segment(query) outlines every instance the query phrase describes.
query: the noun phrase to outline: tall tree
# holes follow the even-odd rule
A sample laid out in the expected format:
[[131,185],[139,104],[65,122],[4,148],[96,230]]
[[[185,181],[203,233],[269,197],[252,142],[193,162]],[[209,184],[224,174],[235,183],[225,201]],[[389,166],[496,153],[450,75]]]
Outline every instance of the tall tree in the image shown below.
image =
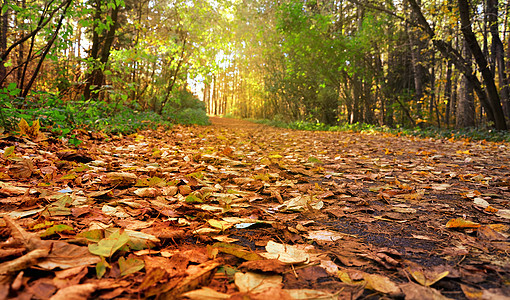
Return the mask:
[[111,48],[115,38],[116,31],[119,26],[119,12],[123,4],[123,0],[104,3],[102,0],[94,0],[90,3],[94,10],[92,32],[92,46],[89,55],[89,62],[90,64],[83,97],[87,100],[92,98],[97,100],[102,86],[104,82],[104,71],[111,52]]
[[475,35],[472,31],[470,13],[470,7],[467,0],[458,0],[458,5],[460,18],[461,30],[466,41],[467,46],[472,54],[484,81],[485,88],[488,98],[488,105],[487,107],[492,113],[496,129],[505,130],[507,129],[506,122],[501,104],[499,94],[494,79],[494,73],[490,70],[488,61],[486,57],[483,53],[477,40]]

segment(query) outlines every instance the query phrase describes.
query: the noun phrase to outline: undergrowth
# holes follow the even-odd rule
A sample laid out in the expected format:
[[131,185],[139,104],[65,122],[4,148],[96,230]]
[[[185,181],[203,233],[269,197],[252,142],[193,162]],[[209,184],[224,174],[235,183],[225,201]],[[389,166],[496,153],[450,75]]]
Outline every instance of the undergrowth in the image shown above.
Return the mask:
[[510,142],[510,131],[497,131],[493,129],[482,128],[448,129],[433,127],[428,127],[422,128],[418,127],[408,128],[402,127],[392,128],[385,126],[380,126],[361,123],[349,124],[344,124],[332,126],[321,123],[302,121],[286,122],[279,120],[257,119],[250,119],[250,121],[275,127],[312,131],[348,131],[364,133],[373,133],[382,132],[397,135],[402,135],[422,137],[457,139],[482,140],[498,142],[503,141]]
[[104,101],[89,100],[69,101],[64,102],[56,95],[46,92],[42,93],[34,93],[26,98],[14,97],[5,93],[0,96],[0,130],[8,132],[17,132],[20,119],[25,119],[29,124],[38,119],[43,131],[50,131],[54,136],[68,140],[75,144],[79,143],[72,134],[75,129],[83,129],[93,131],[101,131],[108,134],[129,134],[144,129],[153,129],[161,126],[170,128],[174,124],[193,124],[208,125],[209,121],[203,103],[189,92],[182,92],[176,95],[175,99],[166,106],[161,115],[149,109],[145,110],[136,109],[136,105],[131,105],[127,103],[108,103]]

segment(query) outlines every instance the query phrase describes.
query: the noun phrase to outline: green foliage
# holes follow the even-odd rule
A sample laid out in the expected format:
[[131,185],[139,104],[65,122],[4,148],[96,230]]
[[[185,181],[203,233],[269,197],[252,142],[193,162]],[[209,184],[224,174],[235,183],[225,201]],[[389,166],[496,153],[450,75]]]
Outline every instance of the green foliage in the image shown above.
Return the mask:
[[71,101],[63,102],[58,95],[44,92],[33,93],[26,99],[10,97],[3,92],[0,95],[0,102],[1,114],[0,125],[9,131],[13,131],[17,129],[17,124],[22,117],[29,122],[39,119],[42,127],[53,132],[57,136],[63,138],[67,138],[70,143],[74,144],[78,144],[79,142],[72,133],[74,129],[83,128],[90,130],[100,130],[109,133],[119,133],[128,134],[144,128],[154,128],[161,125],[171,126],[170,122],[166,121],[163,117],[151,111],[136,111],[127,106],[114,103],[109,104],[102,101]]
[[174,123],[208,125],[210,123],[205,111],[205,104],[188,91],[177,91],[172,94],[172,100],[165,108],[162,115],[150,110],[135,110],[127,100],[127,96],[122,94],[112,94],[111,98],[118,101],[107,102],[90,100],[62,101],[59,93],[33,92],[26,99],[14,96],[20,93],[15,84],[11,84],[0,91],[0,126],[9,131],[15,131],[21,117],[29,122],[39,119],[43,129],[51,131],[58,137],[67,139],[69,143],[76,145],[80,143],[73,133],[74,129],[82,128],[89,130],[98,130],[108,133],[121,134],[128,134],[143,129],[161,126],[170,126]]
[[343,36],[335,36],[332,30],[333,24],[333,16],[329,14],[323,14],[304,8],[302,1],[290,1],[279,6],[276,15],[276,43],[267,51],[269,56],[278,57],[278,60],[270,61],[270,65],[274,66],[265,77],[265,88],[268,93],[268,97],[275,99],[272,114],[280,114],[293,120],[297,120],[311,118],[330,125],[335,125],[339,98],[338,71],[345,68],[346,57],[344,49],[347,45]]
[[175,91],[172,95],[172,100],[164,109],[162,114],[164,118],[168,119],[174,123],[187,124],[209,125],[210,123],[209,119],[206,114],[205,104],[190,92],[186,90],[181,90],[179,91]]

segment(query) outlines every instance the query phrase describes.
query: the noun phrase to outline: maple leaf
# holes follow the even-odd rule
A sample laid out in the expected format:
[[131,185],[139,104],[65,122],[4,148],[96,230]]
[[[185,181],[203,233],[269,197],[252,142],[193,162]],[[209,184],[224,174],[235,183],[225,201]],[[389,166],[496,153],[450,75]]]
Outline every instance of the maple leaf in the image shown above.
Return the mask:
[[31,177],[32,173],[36,170],[35,169],[31,160],[27,159],[17,159],[14,164],[12,164],[9,168],[9,173],[12,177],[20,179],[25,179]]

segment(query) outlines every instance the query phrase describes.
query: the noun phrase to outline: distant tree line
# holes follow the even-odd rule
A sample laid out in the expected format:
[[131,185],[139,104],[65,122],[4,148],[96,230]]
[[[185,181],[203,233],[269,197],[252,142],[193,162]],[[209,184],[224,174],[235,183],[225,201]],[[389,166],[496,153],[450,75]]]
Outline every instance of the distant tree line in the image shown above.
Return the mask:
[[231,41],[233,59],[219,71],[210,75],[205,91],[205,100],[211,113],[227,113],[244,117],[261,118],[275,118],[289,121],[304,120],[332,125],[341,122],[388,125],[458,127],[486,126],[507,130],[510,113],[509,87],[510,53],[510,6],[507,1],[489,0],[423,1],[290,0],[278,1],[255,0],[242,2],[237,6]]
[[175,0],[3,0],[0,13],[0,111],[13,108],[22,109],[33,103],[44,103],[49,96],[65,102],[80,101],[104,103],[114,108],[121,106],[161,113],[181,109],[180,98],[193,80],[197,83],[196,92],[204,102],[209,113],[290,121],[301,120],[332,125],[340,123],[366,123],[390,126],[489,127],[504,130],[508,129],[510,112],[510,4],[499,0],[397,1],[333,0],[221,0],[199,1]]

